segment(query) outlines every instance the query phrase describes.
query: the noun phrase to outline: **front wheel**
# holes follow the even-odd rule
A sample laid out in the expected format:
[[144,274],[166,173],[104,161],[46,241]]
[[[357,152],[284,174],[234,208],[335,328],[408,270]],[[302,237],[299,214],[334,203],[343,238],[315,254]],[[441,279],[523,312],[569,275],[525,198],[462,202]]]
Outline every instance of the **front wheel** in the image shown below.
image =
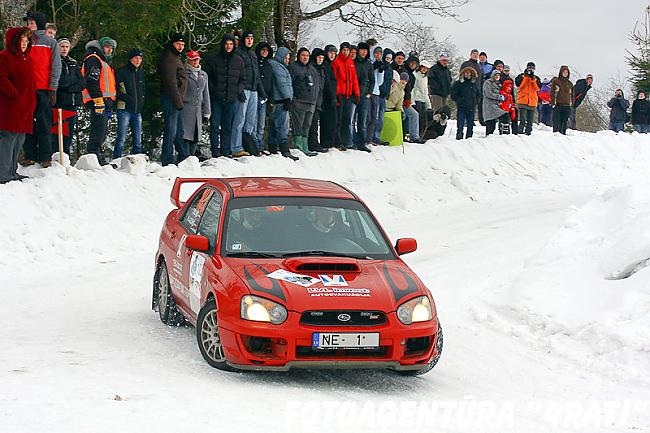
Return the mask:
[[437,352],[436,356],[423,368],[418,370],[413,370],[397,371],[401,374],[407,376],[417,376],[425,374],[432,370],[438,362],[442,353],[443,345],[443,334],[442,329],[440,324],[438,324],[438,330],[435,345]]
[[199,312],[197,320],[196,331],[198,347],[203,357],[209,365],[220,370],[229,371],[236,371],[227,364],[223,347],[221,343],[219,332],[218,319],[216,303],[214,299],[209,299]]

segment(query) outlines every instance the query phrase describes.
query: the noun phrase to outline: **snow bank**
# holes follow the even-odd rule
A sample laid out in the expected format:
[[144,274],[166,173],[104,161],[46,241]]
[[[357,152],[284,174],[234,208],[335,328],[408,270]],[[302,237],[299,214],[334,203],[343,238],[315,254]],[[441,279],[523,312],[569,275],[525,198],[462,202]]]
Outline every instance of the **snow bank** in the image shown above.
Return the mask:
[[650,202],[647,185],[637,185],[621,188],[611,188],[596,196],[584,206],[569,208],[564,222],[536,255],[530,258],[500,302],[504,317],[496,319],[500,328],[537,346],[569,358],[584,366],[610,376],[650,383],[650,342],[647,332],[650,326]]

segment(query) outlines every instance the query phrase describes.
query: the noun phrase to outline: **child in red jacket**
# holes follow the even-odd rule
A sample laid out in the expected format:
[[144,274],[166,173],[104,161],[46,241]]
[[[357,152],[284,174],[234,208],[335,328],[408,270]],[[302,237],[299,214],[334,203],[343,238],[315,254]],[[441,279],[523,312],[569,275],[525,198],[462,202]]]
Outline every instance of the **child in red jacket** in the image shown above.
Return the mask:
[[512,80],[506,80],[503,84],[500,92],[499,93],[504,96],[504,100],[501,102],[500,107],[503,110],[509,113],[511,120],[514,120],[516,116],[516,110],[513,97],[512,95],[513,93],[514,84]]

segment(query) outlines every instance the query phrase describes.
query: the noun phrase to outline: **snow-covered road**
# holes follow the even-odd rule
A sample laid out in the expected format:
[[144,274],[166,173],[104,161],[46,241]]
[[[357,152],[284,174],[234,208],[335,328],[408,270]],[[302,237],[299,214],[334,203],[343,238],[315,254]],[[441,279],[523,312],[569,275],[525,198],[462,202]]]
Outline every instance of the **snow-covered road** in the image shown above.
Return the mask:
[[[406,160],[393,165],[394,149],[375,149],[375,166],[363,155],[337,152],[291,167],[257,160],[243,164],[230,161],[218,168],[187,166],[177,173],[187,175],[283,174],[335,179],[358,192],[368,202],[392,238],[414,236],[421,249],[405,258],[433,292],[445,333],[445,349],[439,365],[428,375],[410,379],[385,371],[293,371],[287,374],[263,373],[228,374],[208,367],[197,350],[193,329],[164,327],[150,308],[153,255],[161,222],[168,208],[169,172],[135,176],[111,171],[55,173],[18,185],[0,186],[0,271],[3,300],[0,305],[0,432],[141,432],[145,431],[395,432],[605,432],[650,431],[650,322],[650,270],[642,268],[625,280],[607,280],[604,276],[650,255],[650,241],[644,223],[650,219],[650,202],[641,162],[650,163],[650,140],[636,136],[635,141],[602,136],[559,138],[539,131],[540,138],[519,141],[516,153],[505,140],[473,140],[471,149],[461,149],[452,141],[407,149]],[[553,147],[553,140],[566,142],[544,155],[538,147]],[[616,139],[620,153],[603,142]],[[632,151],[644,145],[649,149],[639,156]]]

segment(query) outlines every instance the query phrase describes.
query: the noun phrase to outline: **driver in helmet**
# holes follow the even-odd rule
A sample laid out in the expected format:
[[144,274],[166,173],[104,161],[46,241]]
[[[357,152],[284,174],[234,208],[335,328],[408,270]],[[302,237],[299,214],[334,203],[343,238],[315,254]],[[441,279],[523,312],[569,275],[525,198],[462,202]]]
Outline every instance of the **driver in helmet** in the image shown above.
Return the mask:
[[228,250],[234,253],[239,252],[258,251],[257,247],[261,247],[262,241],[264,234],[262,227],[264,212],[264,208],[243,208],[236,211],[230,222],[231,226],[228,230],[229,234],[228,239]]
[[331,232],[334,227],[336,223],[336,211],[330,208],[324,207],[318,207],[312,211],[312,213],[310,216],[310,221],[312,225],[318,232],[326,234]]

